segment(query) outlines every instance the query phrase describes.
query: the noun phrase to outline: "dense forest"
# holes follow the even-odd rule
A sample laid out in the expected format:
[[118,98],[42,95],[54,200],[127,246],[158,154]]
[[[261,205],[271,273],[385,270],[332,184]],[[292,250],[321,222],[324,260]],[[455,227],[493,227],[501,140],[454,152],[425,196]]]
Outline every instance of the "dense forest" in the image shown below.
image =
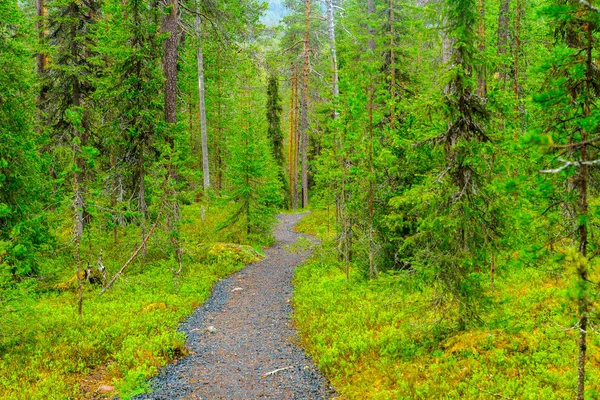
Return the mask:
[[0,398],[92,398],[100,384],[126,398],[148,390],[145,382],[165,364],[186,354],[185,337],[176,326],[209,296],[213,283],[259,257],[271,239],[276,213],[312,210],[297,228],[321,238],[313,257],[295,273],[294,321],[304,347],[339,393],[348,398],[595,398],[600,395],[599,302],[600,146],[600,8],[590,0],[293,0],[266,3],[259,0],[25,0],[0,2]]

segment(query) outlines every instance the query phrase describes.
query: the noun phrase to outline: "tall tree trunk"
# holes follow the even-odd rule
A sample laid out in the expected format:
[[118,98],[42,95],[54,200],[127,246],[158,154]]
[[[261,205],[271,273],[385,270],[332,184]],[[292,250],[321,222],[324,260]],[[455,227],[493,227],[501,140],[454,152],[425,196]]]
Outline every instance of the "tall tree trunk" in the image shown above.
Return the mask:
[[198,11],[195,21],[196,33],[198,39],[197,58],[198,79],[201,132],[202,156],[203,180],[203,188],[205,192],[210,186],[209,158],[208,151],[208,142],[206,120],[205,93],[204,62],[202,44],[202,21]]
[[300,86],[299,81],[299,72],[297,67],[295,67],[294,86],[295,84],[294,116],[293,121],[294,139],[293,150],[294,148],[293,161],[293,208],[294,210],[298,208],[298,167],[299,163],[300,141],[300,134],[299,130],[300,124],[299,118],[300,114],[299,103],[299,90]]
[[[46,24],[47,9],[46,9],[44,0],[36,0],[36,29],[40,43],[43,43],[47,35]],[[47,55],[43,52],[39,52],[36,56],[36,64],[37,74],[39,78],[45,73],[47,61]],[[39,101],[42,101],[45,97],[46,87],[40,88]]]
[[[585,367],[586,361],[588,316],[590,304],[588,297],[588,276],[587,265],[580,261],[577,268],[580,286],[578,295],[579,339],[578,370],[578,385],[577,400],[584,400],[585,394]],[[593,44],[592,21],[595,16],[593,16],[582,27],[586,34],[587,43],[586,50],[586,94],[584,98],[584,110],[585,118],[589,119],[591,115],[591,99],[593,95],[593,76],[595,67],[593,63]],[[578,181],[579,185],[579,216],[586,217],[588,214],[588,182],[589,178],[588,165],[584,164],[580,166]],[[587,256],[588,231],[586,218],[580,218],[578,230],[579,236],[579,251],[584,260]],[[588,161],[587,145],[588,135],[586,128],[582,129],[580,161],[584,162]],[[589,18],[590,11],[586,10],[586,13]],[[590,4],[593,0],[589,0]]]
[[217,109],[216,132],[213,138],[213,155],[215,168],[213,172],[215,179],[215,183],[214,187],[217,193],[218,194],[222,188],[222,182],[221,153],[219,145],[223,135],[222,110],[222,90],[221,67],[220,55],[217,53],[217,92]]
[[140,225],[141,229],[142,253],[142,255],[145,259],[146,255],[146,245],[143,241],[146,236],[147,210],[147,206],[145,192],[145,180],[144,157],[144,143],[142,142],[140,146],[138,157],[138,177],[139,181],[138,196],[138,209],[141,215],[141,221]]
[[[167,139],[171,152],[167,167],[168,180],[167,184],[171,205],[171,215],[168,219],[169,228],[171,232],[171,242],[176,253],[176,257],[179,267],[178,271],[181,271],[182,265],[182,255],[178,237],[179,206],[177,198],[176,187],[177,176],[173,160],[175,149],[175,142],[173,132],[177,123],[177,68],[179,36],[179,7],[178,0],[170,0],[168,4],[171,8],[169,13],[163,18],[163,31],[169,34],[164,43],[164,60],[163,64],[165,77],[164,93],[165,103],[165,120],[171,131],[167,134]],[[174,273],[177,277],[178,272]]]
[[509,16],[510,0],[502,0],[500,7],[498,19],[498,41],[497,52],[500,59],[500,63],[498,69],[499,79],[502,83],[503,88],[505,87],[507,78],[507,67],[505,58],[507,53],[507,49],[509,30]]
[[516,0],[515,21],[515,39],[514,62],[514,94],[517,101],[517,113],[516,118],[519,118],[522,132],[525,128],[525,119],[524,121],[525,111],[522,101],[522,88],[520,79],[521,75],[521,67],[520,63],[522,47],[521,36],[521,22],[523,10],[522,5],[523,0]]
[[[337,99],[339,95],[338,75],[337,56],[336,46],[335,31],[335,16],[334,9],[333,0],[326,0],[329,44],[331,53],[332,71],[332,91],[334,104],[337,104]],[[334,118],[337,118],[338,114],[337,111],[334,111]]]
[[[81,132],[82,126],[78,125],[73,125],[73,132],[75,140],[73,140],[73,163],[75,167],[73,178],[74,208],[74,230],[75,252],[78,293],[77,308],[79,316],[82,317],[83,307],[83,286],[81,262],[81,241],[84,229],[84,209],[85,205],[82,184],[84,173],[84,161],[81,156],[81,147],[83,139]],[[74,75],[72,79],[71,93],[72,97],[71,101],[74,107],[79,108],[81,105],[81,95],[80,84],[78,76]],[[70,34],[71,36],[71,56],[74,58],[78,57],[79,53],[76,26],[72,25]],[[76,7],[73,3],[70,7],[71,17],[77,18],[77,11]]]
[[118,240],[118,226],[117,228],[118,221],[117,201],[116,190],[117,192],[117,174],[116,169],[115,154],[116,150],[114,144],[110,148],[110,159],[111,171],[113,171],[113,175],[111,181],[111,208],[113,215],[112,217],[113,221],[113,234],[114,244],[117,244]]
[[389,0],[389,12],[390,34],[390,98],[391,102],[390,117],[390,126],[393,131],[396,127],[396,102],[395,104],[396,96],[396,65],[395,42],[395,15],[394,2],[393,0]]
[[[375,88],[373,72],[371,78],[368,91],[369,95],[368,106],[368,169],[369,182],[368,205],[368,218],[369,240],[369,273],[371,279],[377,274],[377,269],[374,260],[374,198],[374,179],[373,156],[373,115]],[[373,0],[368,0],[368,5],[369,25],[368,29],[369,39],[370,62],[374,64],[375,42],[374,32],[371,26],[375,10]]]
[[[165,78],[164,90],[165,106],[165,122],[172,124],[177,124],[177,69],[179,36],[178,27],[178,15],[179,13],[178,0],[169,0],[167,5],[171,7],[170,12],[164,17],[162,31],[170,35],[165,39],[164,46],[164,63],[163,63]],[[173,141],[172,136],[168,141]]]
[[307,154],[309,145],[308,124],[308,101],[309,95],[308,91],[309,69],[309,38],[310,28],[311,6],[311,0],[305,0],[305,25],[304,40],[303,55],[304,63],[301,112],[301,121],[300,128],[301,140],[302,174],[302,208],[307,208],[309,204],[308,187],[308,154]]
[[478,72],[478,81],[477,94],[481,97],[486,97],[487,93],[486,72],[486,67],[484,62],[485,42],[485,0],[479,0],[479,15],[480,17],[478,27],[478,33],[479,39],[478,48],[480,55],[482,61]]
[[295,101],[296,95],[295,91],[296,87],[295,78],[295,67],[292,73],[291,78],[291,95],[290,100],[289,123],[289,156],[288,160],[289,168],[289,187],[290,209],[296,209],[296,205],[294,189],[294,178],[295,168],[294,164],[295,146],[295,133],[294,135],[295,127]]

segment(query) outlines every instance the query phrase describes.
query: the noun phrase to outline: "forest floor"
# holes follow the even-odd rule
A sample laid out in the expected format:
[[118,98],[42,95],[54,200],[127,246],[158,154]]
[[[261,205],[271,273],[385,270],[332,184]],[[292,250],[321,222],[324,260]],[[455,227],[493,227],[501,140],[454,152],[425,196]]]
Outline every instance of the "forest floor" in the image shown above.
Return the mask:
[[303,215],[279,215],[279,223],[275,231],[276,244],[265,251],[266,258],[247,267],[215,285],[212,296],[180,328],[187,336],[189,355],[166,367],[150,382],[151,393],[138,396],[137,399],[245,399],[249,398],[298,399],[319,399],[333,397],[334,391],[297,343],[296,332],[291,323],[292,279],[295,267],[303,262],[311,253],[312,243],[301,234],[292,231]]

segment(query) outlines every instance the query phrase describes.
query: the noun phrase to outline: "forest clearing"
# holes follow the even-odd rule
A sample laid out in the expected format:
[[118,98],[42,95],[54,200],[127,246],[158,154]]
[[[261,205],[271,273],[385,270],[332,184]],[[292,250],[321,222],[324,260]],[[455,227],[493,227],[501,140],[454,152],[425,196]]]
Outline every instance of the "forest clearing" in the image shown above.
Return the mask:
[[599,399],[600,201],[600,4],[583,0],[0,0],[0,399],[200,398],[487,399]]

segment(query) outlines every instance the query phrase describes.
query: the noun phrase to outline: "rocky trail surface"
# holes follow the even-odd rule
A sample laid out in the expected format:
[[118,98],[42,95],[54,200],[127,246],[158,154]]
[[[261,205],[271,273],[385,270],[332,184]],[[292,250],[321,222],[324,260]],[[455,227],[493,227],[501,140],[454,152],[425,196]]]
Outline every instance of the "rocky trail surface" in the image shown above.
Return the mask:
[[280,215],[278,225],[275,231],[276,244],[265,251],[265,259],[247,266],[237,273],[217,283],[211,296],[181,327],[188,337],[187,346],[191,355],[165,367],[150,384],[154,392],[138,396],[138,400],[185,399],[328,399],[333,397],[334,392],[307,355],[294,342],[296,333],[290,320],[293,270],[310,254],[308,250],[300,250],[294,244],[301,235],[292,230],[303,215]]

